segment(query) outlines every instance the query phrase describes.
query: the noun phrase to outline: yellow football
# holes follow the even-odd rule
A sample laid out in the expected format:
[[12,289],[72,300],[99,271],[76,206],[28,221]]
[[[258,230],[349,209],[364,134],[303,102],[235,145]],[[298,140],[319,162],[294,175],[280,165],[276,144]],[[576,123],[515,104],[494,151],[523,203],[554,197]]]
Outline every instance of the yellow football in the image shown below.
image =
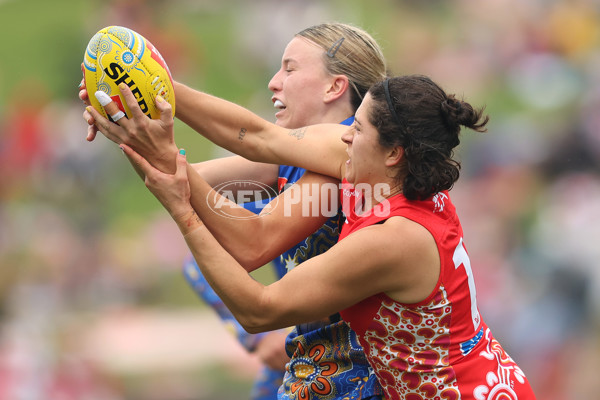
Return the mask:
[[171,74],[165,61],[156,48],[145,38],[131,29],[118,26],[110,26],[100,30],[91,38],[84,54],[83,71],[85,83],[91,104],[106,117],[110,119],[94,95],[99,90],[105,92],[130,119],[131,112],[118,88],[119,83],[124,83],[129,86],[144,114],[153,119],[159,118],[159,113],[155,105],[155,98],[159,94],[170,103],[175,115],[175,98]]

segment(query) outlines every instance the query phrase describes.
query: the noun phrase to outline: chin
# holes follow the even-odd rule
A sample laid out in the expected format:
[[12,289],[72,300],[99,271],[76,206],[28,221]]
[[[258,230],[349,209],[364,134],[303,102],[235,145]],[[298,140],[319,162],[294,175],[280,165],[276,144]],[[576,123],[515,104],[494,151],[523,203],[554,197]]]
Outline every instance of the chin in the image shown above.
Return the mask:
[[277,125],[283,128],[290,129],[295,129],[293,125],[289,123],[290,122],[284,119],[278,119],[276,123],[276,125]]
[[354,185],[355,185],[354,178],[353,176],[346,172],[345,177],[346,181],[351,184]]

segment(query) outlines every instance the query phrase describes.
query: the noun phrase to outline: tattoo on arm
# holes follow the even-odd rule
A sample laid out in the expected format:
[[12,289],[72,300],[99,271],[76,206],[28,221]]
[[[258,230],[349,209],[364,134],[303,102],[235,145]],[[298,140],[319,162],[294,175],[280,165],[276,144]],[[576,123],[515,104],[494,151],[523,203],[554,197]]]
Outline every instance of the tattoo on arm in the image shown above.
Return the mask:
[[238,139],[242,142],[247,132],[247,129],[245,128],[241,128],[238,134]]
[[306,127],[302,127],[304,128],[295,129],[291,130],[288,134],[289,135],[295,137],[299,140],[303,138],[307,129]]
[[202,221],[196,212],[194,211],[187,220],[186,223],[187,227],[189,227],[191,226],[199,223],[202,224]]
[[194,215],[193,216],[195,220],[196,223],[202,224],[202,221],[198,214],[194,211]]

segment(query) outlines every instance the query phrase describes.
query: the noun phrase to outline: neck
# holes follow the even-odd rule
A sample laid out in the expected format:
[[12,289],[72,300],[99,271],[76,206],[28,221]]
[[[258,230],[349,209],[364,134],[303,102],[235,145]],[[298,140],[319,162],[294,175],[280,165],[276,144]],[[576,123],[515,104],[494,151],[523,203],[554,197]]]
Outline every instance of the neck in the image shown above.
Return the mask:
[[402,186],[400,183],[390,184],[388,181],[383,183],[378,183],[374,185],[365,185],[359,184],[355,186],[355,190],[359,190],[361,192],[363,200],[363,205],[362,209],[363,213],[368,211],[377,205],[390,198],[402,192]]
[[349,102],[343,102],[339,101],[330,105],[326,109],[325,113],[320,118],[318,123],[339,123],[350,117],[354,115],[354,111],[351,106]]

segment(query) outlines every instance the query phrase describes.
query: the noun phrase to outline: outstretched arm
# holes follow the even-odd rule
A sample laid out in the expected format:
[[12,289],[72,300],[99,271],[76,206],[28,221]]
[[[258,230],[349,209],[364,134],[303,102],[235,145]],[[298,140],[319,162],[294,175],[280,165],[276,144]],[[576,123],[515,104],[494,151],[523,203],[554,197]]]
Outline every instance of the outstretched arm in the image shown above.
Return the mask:
[[[320,203],[337,205],[337,200],[329,196],[338,194],[336,190],[320,190],[322,184],[336,184],[336,179],[308,172],[301,181],[307,184],[303,186],[296,185],[275,198],[263,212],[260,217],[216,193],[208,183],[195,172],[190,174],[190,184],[192,188],[192,205],[221,244],[246,268],[250,271],[264,265],[283,252],[319,228],[329,218],[318,212],[304,212],[304,207],[299,200],[304,189],[310,189],[314,194],[307,192],[321,211]],[[175,169],[174,159],[177,149],[171,136],[154,135],[150,140],[143,140],[145,127],[140,134],[135,126],[153,126],[165,130],[172,129],[173,122],[170,113],[170,105],[164,100],[156,103],[161,110],[161,119],[156,121],[148,119],[139,109],[132,106],[133,119],[129,120],[123,118],[118,121],[119,125],[112,123],[93,110],[101,131],[110,139],[119,143],[122,132],[126,132],[137,145],[153,155],[155,167],[170,174]],[[114,102],[105,103],[105,108],[110,115],[117,111]],[[124,94],[127,100],[134,100],[128,86]],[[144,177],[138,166],[134,163],[134,168]],[[165,142],[163,149],[160,142]]]
[[198,132],[220,146],[255,161],[298,166],[319,173],[337,178],[342,178],[342,168],[347,158],[345,151],[346,146],[340,141],[341,134],[349,128],[336,124],[322,124],[294,129],[283,128],[267,121],[241,106],[193,89],[176,81],[174,85],[177,98],[177,117]]
[[191,204],[204,223],[219,242],[246,270],[251,271],[264,265],[314,232],[338,212],[338,182],[333,178],[307,171],[296,183],[266,204],[258,216],[235,203],[229,198],[218,193],[188,164],[188,179],[193,190],[191,194]]
[[[224,182],[240,179],[258,182],[257,188],[263,185],[274,186],[277,181],[278,166],[273,164],[254,162],[246,159],[240,156],[231,156],[229,157],[218,158],[192,164],[198,173],[213,187]],[[87,110],[84,113],[84,117],[88,123],[88,134],[86,139],[89,141],[94,141],[98,130],[91,112]],[[92,106],[89,98],[89,94],[85,85],[85,80],[82,78],[79,88],[80,90],[78,96],[86,106]],[[105,107],[110,116],[117,111],[116,105],[109,104]],[[140,176],[142,171],[136,170]]]
[[[346,147],[341,140],[341,134],[350,128],[337,124],[322,124],[291,130],[280,127],[265,120],[248,110],[235,104],[192,89],[180,83],[176,83],[177,117],[216,144],[253,161],[298,166],[325,175],[341,179],[347,158]],[[131,119],[122,118],[116,124],[109,121],[91,107],[87,108],[86,118],[93,121],[99,131],[111,140],[119,144],[127,144],[142,155],[155,166],[165,172],[171,171],[176,154],[174,139],[172,110],[170,104],[158,96],[156,105],[162,115],[159,120],[151,120],[144,115],[127,85],[123,84],[119,87],[133,115]]]
[[[415,231],[415,223],[403,218],[394,218],[383,224],[367,227],[353,233],[324,253],[310,259],[288,273],[283,278],[268,286],[255,281],[219,244],[200,219],[191,206],[188,173],[196,173],[189,168],[183,155],[178,156],[176,173],[172,175],[161,173],[128,147],[123,146],[125,152],[145,173],[147,186],[169,212],[177,224],[205,276],[211,285],[247,331],[252,333],[274,329],[319,319],[330,315],[374,294],[383,292],[392,293],[398,301],[415,302],[424,299],[435,286],[439,272],[439,259],[435,245],[425,229]],[[433,271],[430,281],[423,281],[419,276],[423,275],[422,264],[418,261],[425,253],[428,265],[436,265],[430,260],[437,260],[437,274]],[[418,286],[420,291],[415,298],[409,296],[413,286]],[[406,239],[398,242],[398,235]]]
[[[244,189],[249,190],[259,190],[266,186],[271,187],[275,187],[277,183],[279,166],[273,164],[253,162],[240,156],[229,156],[227,157],[217,158],[191,164],[192,166],[205,181],[212,187],[229,182],[242,180],[246,182]],[[232,187],[235,196],[237,187]]]

